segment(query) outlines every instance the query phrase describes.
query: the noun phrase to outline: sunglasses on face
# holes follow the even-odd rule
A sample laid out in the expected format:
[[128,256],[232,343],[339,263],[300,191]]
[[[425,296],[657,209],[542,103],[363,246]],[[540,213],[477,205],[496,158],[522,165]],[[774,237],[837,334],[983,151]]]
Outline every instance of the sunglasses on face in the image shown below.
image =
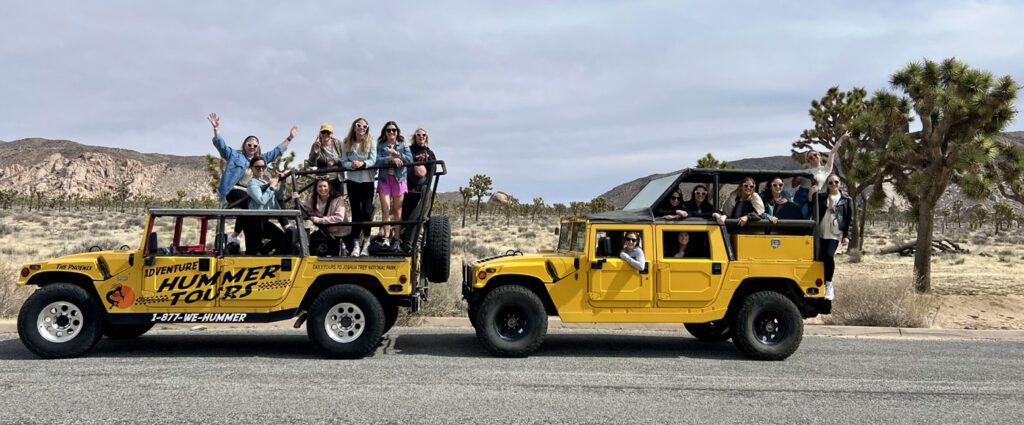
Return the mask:
[[699,196],[705,196],[706,194],[706,192],[694,192],[694,195]]
[[742,187],[747,189],[751,189],[754,188],[754,185],[747,184],[743,184]]
[[415,134],[416,137],[425,137],[428,135],[424,133],[418,133],[420,134]]
[[358,123],[354,125],[355,128],[360,129],[368,129],[368,126],[364,124],[358,124]]
[[772,187],[782,187],[785,186],[781,183],[774,183],[773,182]]
[[682,198],[679,196],[671,196],[670,199],[673,200],[679,200]]
[[333,134],[329,131],[325,130],[326,131],[321,131],[320,134],[323,135],[328,135]]
[[388,128],[384,130],[386,131],[384,132],[393,133],[391,132],[397,133],[398,131],[398,129],[396,128]]
[[254,148],[258,147],[258,144],[254,143],[248,143],[244,146]]
[[839,183],[839,181],[835,180],[833,181],[829,181],[828,184],[833,185],[838,185]]
[[633,243],[637,242],[637,239],[633,238],[625,238],[625,241],[629,242],[633,242]]
[[266,166],[264,165],[254,165],[252,168],[255,170],[262,170],[266,169]]

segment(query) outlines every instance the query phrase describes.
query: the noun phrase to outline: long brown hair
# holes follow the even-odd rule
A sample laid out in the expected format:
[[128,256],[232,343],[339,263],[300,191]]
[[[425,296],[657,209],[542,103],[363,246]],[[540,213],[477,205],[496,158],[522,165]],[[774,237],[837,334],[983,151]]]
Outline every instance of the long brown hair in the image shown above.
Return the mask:
[[378,146],[387,142],[387,137],[386,130],[388,126],[393,125],[397,131],[396,142],[400,143],[404,142],[404,137],[401,132],[400,128],[395,121],[388,121],[382,128],[381,133],[377,140]]

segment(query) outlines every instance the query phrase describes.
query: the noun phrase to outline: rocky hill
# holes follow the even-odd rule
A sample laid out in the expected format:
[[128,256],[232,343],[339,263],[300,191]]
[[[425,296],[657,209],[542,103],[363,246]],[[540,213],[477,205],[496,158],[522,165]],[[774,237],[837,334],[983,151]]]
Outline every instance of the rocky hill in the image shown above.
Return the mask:
[[205,198],[214,196],[209,188],[206,161],[203,157],[140,153],[124,149],[88,146],[66,140],[22,139],[0,144],[0,186],[15,189],[27,194],[33,189],[47,193],[49,197],[77,194],[87,198],[99,193],[115,191],[124,183],[132,194],[138,196],[146,195],[164,199],[174,199],[178,190],[190,193],[189,199]]

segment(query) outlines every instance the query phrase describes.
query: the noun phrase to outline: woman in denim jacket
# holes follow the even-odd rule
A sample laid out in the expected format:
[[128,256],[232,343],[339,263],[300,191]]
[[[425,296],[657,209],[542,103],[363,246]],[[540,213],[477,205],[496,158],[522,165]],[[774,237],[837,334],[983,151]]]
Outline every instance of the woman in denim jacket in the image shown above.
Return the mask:
[[[412,162],[412,155],[409,147],[405,144],[399,128],[394,121],[389,121],[385,125],[378,139],[377,154],[377,166],[393,166],[397,168],[380,169],[377,176],[379,197],[382,211],[382,221],[400,221],[404,195],[408,192],[407,183],[407,170],[404,164]],[[401,237],[401,225],[385,226],[381,228],[385,246],[390,244],[389,239]]]
[[342,165],[347,171],[345,175],[345,183],[352,211],[353,232],[347,244],[352,247],[351,256],[368,256],[368,251],[370,228],[360,223],[372,221],[374,210],[373,199],[374,187],[377,170],[360,170],[375,165],[377,158],[377,152],[374,148],[372,135],[369,130],[368,121],[363,118],[357,118],[352,124],[344,142],[342,161]]
[[[297,127],[293,125],[288,136],[281,144],[265,154],[261,152],[259,139],[255,136],[249,136],[244,139],[242,148],[237,150],[229,147],[219,133],[219,116],[212,112],[208,118],[214,131],[213,143],[222,159],[225,160],[224,171],[217,188],[218,200],[222,207],[238,202],[247,196],[247,187],[252,175],[249,162],[256,156],[261,156],[268,165],[280,157],[297,134]],[[231,239],[236,239],[243,229],[243,220],[236,220]],[[249,202],[240,202],[234,208],[247,209]]]

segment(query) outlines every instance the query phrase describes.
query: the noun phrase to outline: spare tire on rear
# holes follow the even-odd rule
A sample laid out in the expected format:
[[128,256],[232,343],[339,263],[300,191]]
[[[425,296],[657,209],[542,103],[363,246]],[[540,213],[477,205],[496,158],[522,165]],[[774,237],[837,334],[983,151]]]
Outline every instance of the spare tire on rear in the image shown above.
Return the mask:
[[422,271],[428,280],[433,283],[442,283],[448,281],[450,270],[451,234],[449,218],[445,216],[434,216],[427,220],[422,253]]

